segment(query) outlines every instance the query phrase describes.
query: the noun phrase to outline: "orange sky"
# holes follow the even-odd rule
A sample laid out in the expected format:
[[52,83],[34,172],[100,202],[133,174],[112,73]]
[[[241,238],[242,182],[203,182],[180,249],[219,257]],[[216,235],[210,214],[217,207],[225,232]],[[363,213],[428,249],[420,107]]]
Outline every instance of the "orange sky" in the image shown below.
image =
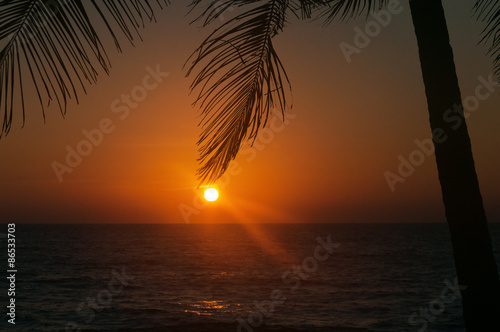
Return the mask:
[[[384,177],[384,171],[397,172],[399,154],[406,158],[416,147],[414,140],[430,137],[426,103],[408,4],[403,2],[404,9],[348,65],[339,47],[340,42],[353,43],[354,27],[365,28],[366,21],[362,19],[346,24],[335,23],[323,29],[319,22],[303,23],[291,18],[292,23],[276,40],[276,47],[292,81],[294,106],[285,126],[276,121],[274,128],[258,139],[254,150],[246,150],[239,156],[232,172],[224,180],[228,183],[221,187],[219,200],[203,208],[195,201],[197,141],[200,130],[197,126],[197,109],[190,107],[195,95],[188,96],[190,80],[184,77],[183,63],[210,30],[187,25],[192,17],[184,18],[185,7],[177,4],[158,14],[158,23],[148,26],[142,33],[144,40],[134,48],[124,44],[124,55],[108,48],[113,66],[110,76],[101,75],[98,85],[88,88],[88,96],[82,95],[80,105],[70,101],[66,120],[53,108],[45,125],[31,92],[26,126],[21,131],[19,121],[8,136],[0,140],[0,208],[7,222],[186,222],[287,222],[444,222],[444,214],[433,156],[427,158],[404,183],[398,183],[392,193]],[[495,206],[500,197],[500,148],[498,130],[500,119],[496,106],[500,101],[499,93],[495,91],[468,119],[478,174],[489,221],[500,221],[500,208]],[[449,0],[444,2],[463,96],[474,95],[479,76],[487,77],[492,71],[491,60],[485,56],[486,48],[477,45],[481,28],[470,16],[468,7]],[[60,183],[53,169],[53,162],[65,163],[68,146],[74,149],[86,138],[81,131],[97,129],[104,118],[114,129],[69,173],[64,173]],[[129,114],[112,112],[125,103],[112,104],[124,94],[130,94],[136,86],[143,86],[148,66],[169,73],[135,108],[128,107]]]

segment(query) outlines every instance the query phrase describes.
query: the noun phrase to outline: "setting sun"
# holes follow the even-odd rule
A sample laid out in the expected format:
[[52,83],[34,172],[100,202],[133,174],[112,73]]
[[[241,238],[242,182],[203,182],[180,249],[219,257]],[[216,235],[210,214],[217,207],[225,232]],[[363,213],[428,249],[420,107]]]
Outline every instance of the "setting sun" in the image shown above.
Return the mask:
[[209,188],[204,192],[204,196],[206,200],[211,202],[217,200],[219,195],[218,191],[214,188]]

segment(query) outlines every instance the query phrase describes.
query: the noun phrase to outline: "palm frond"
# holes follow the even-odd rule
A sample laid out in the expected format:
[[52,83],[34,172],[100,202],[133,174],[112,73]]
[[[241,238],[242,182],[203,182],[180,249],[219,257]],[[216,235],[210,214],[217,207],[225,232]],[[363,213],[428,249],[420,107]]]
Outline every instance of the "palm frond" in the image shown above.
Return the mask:
[[[10,131],[15,114],[22,110],[22,127],[25,122],[25,101],[24,90],[27,84],[32,84],[37,94],[44,120],[46,108],[54,101],[64,117],[68,99],[75,98],[78,102],[78,92],[81,88],[85,92],[85,84],[96,83],[99,67],[109,74],[110,63],[100,38],[100,33],[93,27],[98,24],[104,24],[114,40],[116,47],[120,50],[118,38],[114,31],[121,31],[131,43],[137,34],[137,29],[144,25],[145,20],[154,21],[154,11],[149,1],[131,0],[114,1],[106,0],[84,2],[80,0],[0,0],[0,41],[5,41],[4,46],[0,51],[0,109],[4,114],[0,137]],[[93,8],[99,13],[98,17],[89,18],[89,10],[86,6]],[[162,9],[162,3],[167,6],[167,0],[156,0],[156,4]]]
[[[238,7],[255,4],[263,1],[261,0],[192,0],[190,13],[196,8],[201,7],[203,3],[207,2],[207,4],[200,15],[197,16],[192,23],[203,20],[203,26],[207,26],[217,19],[223,20],[226,13],[234,11]],[[290,0],[287,10],[288,8],[297,18],[306,19],[311,18],[313,11],[327,6],[331,0]]]
[[496,1],[477,0],[473,8],[473,12],[482,23],[486,24],[482,32],[482,37],[480,43],[484,43],[489,46],[488,53],[495,59],[493,60],[495,75],[500,76],[500,2]]
[[188,76],[197,67],[203,65],[193,82],[191,88],[200,90],[195,103],[200,105],[202,118],[200,122],[202,132],[198,142],[200,154],[199,160],[202,164],[197,173],[202,184],[215,182],[227,169],[231,160],[235,158],[244,140],[255,140],[259,129],[266,125],[270,111],[275,108],[285,112],[287,95],[291,91],[286,73],[272,43],[272,38],[282,30],[286,21],[287,0],[272,0],[246,11],[230,20],[214,31],[191,56],[192,64],[187,74]]
[[320,10],[328,7],[330,0],[295,0],[290,3],[290,8],[292,12],[297,18],[304,19],[309,19],[313,16],[313,12],[316,12]]
[[326,24],[329,24],[335,20],[346,21],[364,15],[368,16],[372,12],[380,10],[386,5],[389,0],[316,0],[309,0],[324,6],[325,7],[320,14],[320,17],[324,17]]
[[[222,19],[224,14],[230,11],[233,11],[236,7],[240,7],[260,2],[263,0],[210,0],[200,15],[198,15],[192,23],[199,21],[203,19],[203,26],[207,26],[215,20],[218,19]],[[190,7],[191,7],[190,14],[196,8],[201,7],[205,0],[192,0]]]

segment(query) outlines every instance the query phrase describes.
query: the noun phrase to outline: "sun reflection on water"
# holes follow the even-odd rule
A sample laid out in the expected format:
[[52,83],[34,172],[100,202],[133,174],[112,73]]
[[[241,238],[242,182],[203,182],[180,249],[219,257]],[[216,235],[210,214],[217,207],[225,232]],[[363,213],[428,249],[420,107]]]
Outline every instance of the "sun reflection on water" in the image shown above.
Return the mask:
[[230,308],[232,306],[239,306],[239,304],[231,304],[224,301],[219,300],[215,300],[211,301],[198,301],[183,303],[179,303],[177,304],[189,307],[183,311],[189,313],[194,313],[200,316],[211,316],[215,314],[226,313],[230,313],[235,311]]

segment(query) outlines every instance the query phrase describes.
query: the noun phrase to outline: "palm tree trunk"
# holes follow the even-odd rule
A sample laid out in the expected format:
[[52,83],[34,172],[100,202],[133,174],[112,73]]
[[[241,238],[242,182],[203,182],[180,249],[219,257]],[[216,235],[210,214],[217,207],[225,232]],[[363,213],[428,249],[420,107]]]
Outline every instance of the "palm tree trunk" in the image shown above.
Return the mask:
[[[447,27],[441,0],[411,0],[410,4],[412,17],[418,44],[421,67],[430,116],[430,122],[434,138],[435,153],[447,221],[451,235],[455,262],[459,284],[467,288],[461,290],[465,324],[467,331],[500,331],[500,284],[478,182],[467,127],[462,112],[456,112],[453,116],[459,116],[461,121],[451,121],[444,115],[447,110],[459,110],[462,103]],[[445,138],[444,142],[437,143]]]

